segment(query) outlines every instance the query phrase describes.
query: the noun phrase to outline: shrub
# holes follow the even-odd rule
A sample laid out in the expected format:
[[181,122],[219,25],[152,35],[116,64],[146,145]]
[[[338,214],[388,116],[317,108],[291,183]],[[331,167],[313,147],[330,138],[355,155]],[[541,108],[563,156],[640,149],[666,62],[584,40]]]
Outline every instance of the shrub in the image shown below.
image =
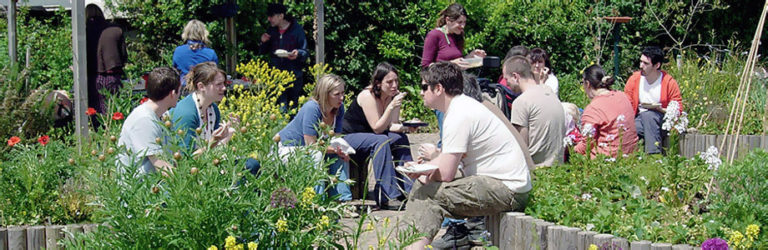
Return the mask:
[[710,228],[724,239],[731,236],[726,232],[734,230],[741,231],[751,224],[755,224],[763,228],[759,233],[758,241],[754,245],[755,249],[762,249],[768,246],[768,236],[765,232],[765,227],[768,223],[768,178],[768,172],[765,171],[768,158],[768,153],[762,150],[755,150],[739,162],[721,167],[715,176],[717,190],[712,193],[712,202],[709,207],[711,216],[714,222]]

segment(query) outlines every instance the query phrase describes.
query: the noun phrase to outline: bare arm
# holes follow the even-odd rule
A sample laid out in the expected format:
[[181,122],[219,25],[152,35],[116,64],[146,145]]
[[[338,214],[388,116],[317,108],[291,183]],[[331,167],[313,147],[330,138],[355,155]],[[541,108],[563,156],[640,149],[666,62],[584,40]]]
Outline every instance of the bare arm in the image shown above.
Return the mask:
[[391,126],[392,122],[393,113],[397,113],[399,116],[400,107],[399,105],[395,106],[390,104],[384,109],[383,113],[379,113],[374,95],[369,91],[363,91],[357,98],[358,103],[363,110],[367,121],[374,132],[375,133],[381,133],[388,129]]
[[526,145],[530,145],[529,140],[530,142],[528,127],[526,127],[520,126],[515,124],[514,126],[519,132]]
[[428,177],[428,181],[449,182],[453,180],[456,174],[458,167],[460,161],[463,154],[461,153],[441,153],[438,157],[426,164],[438,165],[438,169],[432,172]]
[[154,156],[147,156],[152,165],[157,169],[163,172],[164,176],[165,175],[173,173],[173,171],[174,167],[169,163],[163,160],[161,160]]

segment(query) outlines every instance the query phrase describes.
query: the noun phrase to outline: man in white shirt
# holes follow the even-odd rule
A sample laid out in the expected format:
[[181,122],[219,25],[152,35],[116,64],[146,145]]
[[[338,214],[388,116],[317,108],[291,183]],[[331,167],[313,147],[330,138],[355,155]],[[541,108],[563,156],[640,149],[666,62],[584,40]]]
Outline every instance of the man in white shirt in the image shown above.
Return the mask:
[[[421,173],[409,174],[409,177],[418,179],[413,186],[406,210],[405,223],[412,223],[416,230],[427,235],[409,247],[409,249],[422,249],[429,244],[437,232],[444,217],[460,218],[489,215],[505,211],[522,210],[527,203],[528,193],[533,187],[523,151],[513,135],[503,122],[482,104],[471,98],[463,95],[463,79],[461,69],[447,61],[430,65],[422,73],[421,94],[427,107],[446,113],[443,128],[443,143],[442,152],[435,158],[424,164],[437,166],[437,169]],[[463,178],[455,178],[459,163],[463,163]]]
[[680,90],[676,80],[666,72],[660,69],[664,60],[664,53],[661,48],[653,46],[648,46],[642,52],[640,58],[640,69],[632,74],[627,81],[625,85],[625,92],[628,96],[632,105],[636,112],[635,123],[639,139],[644,139],[645,147],[645,152],[649,154],[656,154],[663,153],[663,149],[661,143],[667,132],[662,130],[663,119],[666,113],[668,105],[673,101],[678,103],[678,108],[682,113],[682,100]]
[[144,174],[160,169],[166,175],[172,172],[174,166],[156,156],[162,153],[162,147],[157,140],[163,137],[163,130],[160,124],[160,117],[170,108],[175,107],[180,94],[179,73],[168,67],[157,67],[150,72],[146,86],[148,100],[134,109],[127,117],[121,131],[118,146],[125,146],[128,152],[119,155],[120,162],[126,166],[134,166],[140,164],[138,172]]

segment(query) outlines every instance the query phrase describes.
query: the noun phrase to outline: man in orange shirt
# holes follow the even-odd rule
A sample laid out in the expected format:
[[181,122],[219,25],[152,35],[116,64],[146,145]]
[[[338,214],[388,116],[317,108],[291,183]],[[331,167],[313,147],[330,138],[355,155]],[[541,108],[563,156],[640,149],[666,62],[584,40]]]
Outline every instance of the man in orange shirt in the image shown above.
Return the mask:
[[682,112],[683,105],[679,87],[675,79],[666,72],[661,69],[661,65],[664,59],[664,52],[659,47],[649,46],[642,51],[640,59],[640,70],[633,73],[626,83],[624,91],[628,96],[635,112],[635,121],[638,137],[645,140],[645,153],[654,154],[662,153],[661,142],[662,136],[666,136],[666,131],[662,131],[661,126],[663,122],[663,118],[671,101],[677,101]]

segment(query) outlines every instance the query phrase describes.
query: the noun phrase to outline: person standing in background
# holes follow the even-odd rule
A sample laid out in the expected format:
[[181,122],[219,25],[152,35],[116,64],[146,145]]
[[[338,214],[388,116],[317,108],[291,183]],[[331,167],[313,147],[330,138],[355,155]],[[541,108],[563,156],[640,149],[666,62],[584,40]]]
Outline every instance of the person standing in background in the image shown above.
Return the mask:
[[183,93],[186,93],[186,82],[184,78],[191,68],[198,64],[211,61],[218,65],[218,58],[216,52],[212,49],[208,47],[210,43],[209,38],[208,40],[209,33],[204,23],[198,20],[194,19],[188,22],[185,26],[182,35],[183,45],[178,46],[174,51],[173,56],[173,67],[180,71],[180,81],[182,85]]
[[267,30],[261,37],[261,44],[259,48],[259,54],[270,54],[270,66],[293,72],[296,80],[282,93],[278,99],[278,103],[282,105],[286,108],[291,108],[298,105],[298,99],[301,94],[304,85],[303,76],[303,69],[308,56],[306,37],[302,26],[291,16],[287,14],[287,8],[281,4],[269,4],[267,11],[268,19],[270,26]]

